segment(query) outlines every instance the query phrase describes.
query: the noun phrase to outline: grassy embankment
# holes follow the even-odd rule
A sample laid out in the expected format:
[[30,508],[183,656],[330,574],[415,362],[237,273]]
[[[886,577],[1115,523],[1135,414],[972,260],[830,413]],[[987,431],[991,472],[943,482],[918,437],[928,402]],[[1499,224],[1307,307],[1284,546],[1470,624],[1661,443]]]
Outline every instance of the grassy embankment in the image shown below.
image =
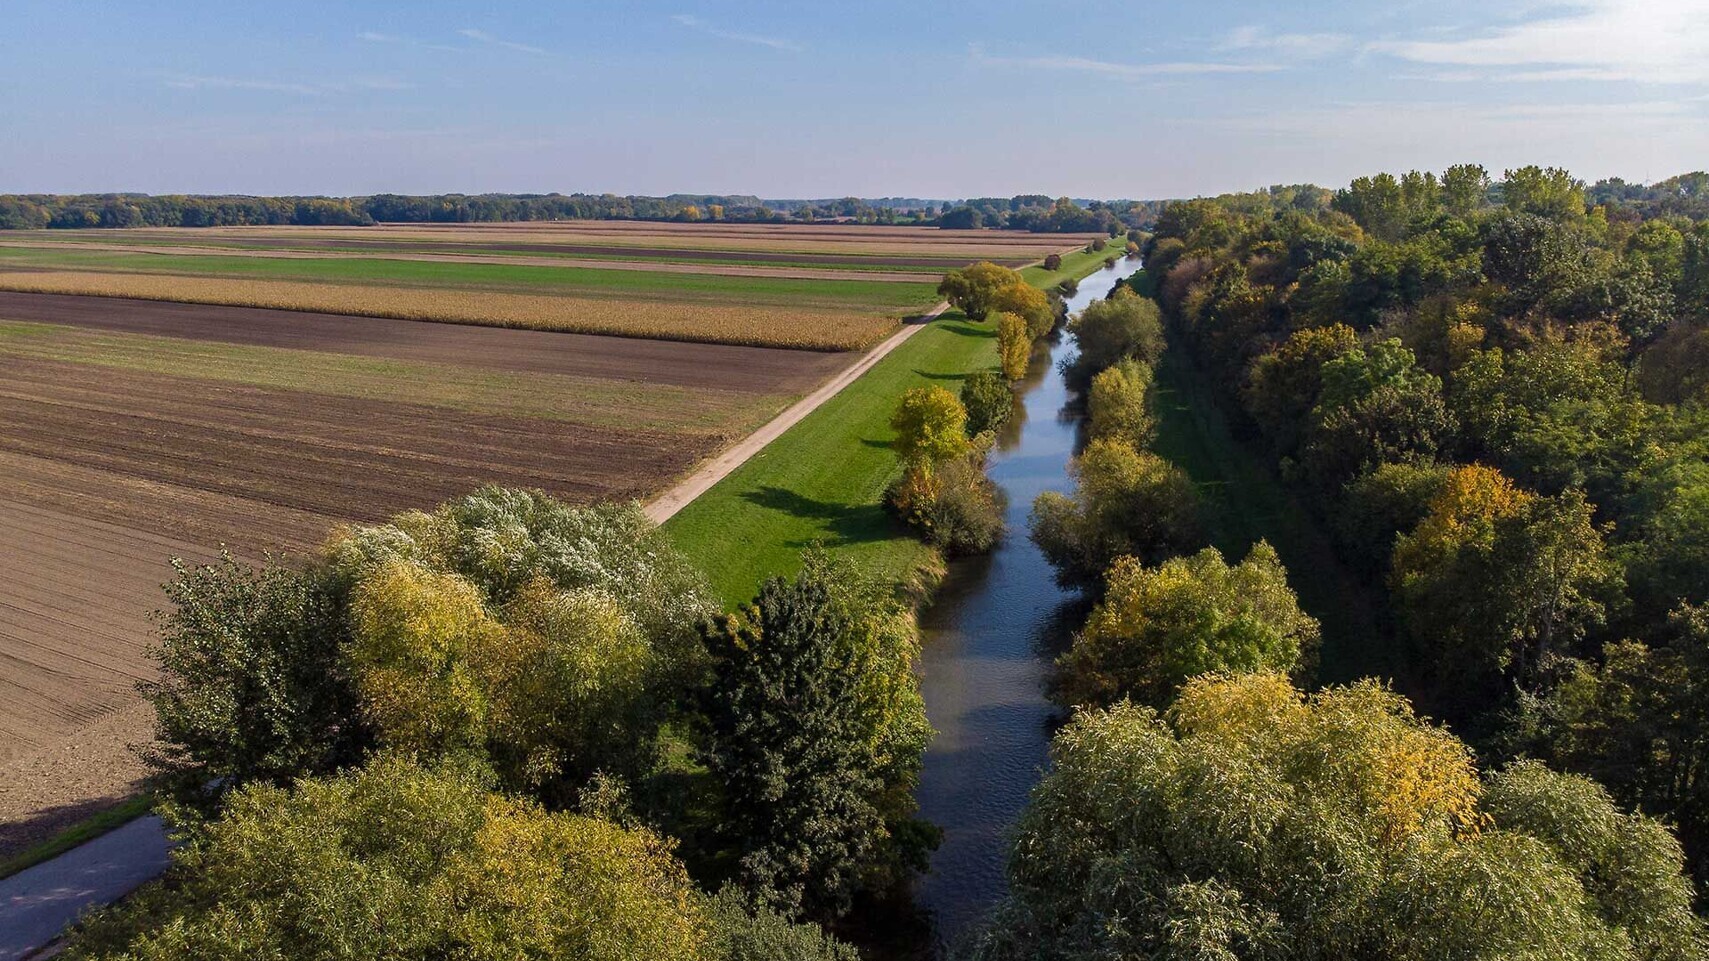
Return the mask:
[[[972,323],[957,313],[946,313],[664,525],[665,533],[705,571],[726,603],[732,605],[749,600],[766,577],[794,573],[802,549],[819,542],[873,576],[901,583],[936,561],[936,552],[894,522],[881,505],[883,489],[898,471],[888,422],[898,397],[913,386],[938,385],[957,393],[967,374],[996,367],[996,337],[993,323]],[[1083,276],[1100,269],[1105,253],[1065,255],[1063,269],[1055,274],[1031,267],[1022,273],[1029,282],[1046,287],[1066,276]]]
[[130,797],[110,808],[75,824],[56,835],[0,861],[0,878],[5,878],[51,859],[84,843],[109,832],[149,812],[154,806],[153,795],[143,794]]
[[1158,426],[1153,451],[1185,470],[1200,492],[1209,540],[1231,561],[1242,558],[1253,543],[1264,538],[1277,550],[1303,608],[1322,623],[1324,640],[1319,675],[1323,683],[1342,682],[1366,676],[1394,677],[1398,664],[1393,651],[1385,647],[1376,604],[1370,593],[1340,562],[1329,537],[1310,510],[1277,477],[1266,456],[1235,437],[1210,383],[1200,374],[1182,348],[1172,345],[1156,369],[1153,400]]

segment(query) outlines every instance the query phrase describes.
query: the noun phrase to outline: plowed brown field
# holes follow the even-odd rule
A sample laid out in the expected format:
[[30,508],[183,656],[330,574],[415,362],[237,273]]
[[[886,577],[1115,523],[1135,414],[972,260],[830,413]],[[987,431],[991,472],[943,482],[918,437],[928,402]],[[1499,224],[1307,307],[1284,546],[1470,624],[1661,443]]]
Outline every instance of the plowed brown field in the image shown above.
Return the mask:
[[[241,557],[316,547],[337,523],[375,521],[406,508],[427,507],[486,483],[538,487],[576,503],[639,497],[655,492],[853,359],[849,355],[557,334],[238,308],[12,294],[0,296],[0,334],[8,323],[30,343],[55,335],[55,355],[32,354],[0,338],[0,855],[39,839],[103,801],[129,792],[142,769],[127,746],[147,738],[149,716],[134,688],[148,674],[149,612],[160,604],[170,555],[205,562],[226,545]],[[662,397],[719,394],[728,424],[706,425],[704,409],[675,414],[655,408],[620,425],[579,420],[577,397],[568,397],[538,417],[478,410],[462,398],[433,403],[387,399],[384,377],[397,377],[400,397],[420,397],[420,370],[451,367],[502,379],[522,375]],[[193,342],[229,357],[344,358],[336,363],[308,363],[303,389],[287,389],[237,363],[190,365],[171,373],[113,365],[130,342]],[[334,382],[351,358],[362,358],[360,393]]]

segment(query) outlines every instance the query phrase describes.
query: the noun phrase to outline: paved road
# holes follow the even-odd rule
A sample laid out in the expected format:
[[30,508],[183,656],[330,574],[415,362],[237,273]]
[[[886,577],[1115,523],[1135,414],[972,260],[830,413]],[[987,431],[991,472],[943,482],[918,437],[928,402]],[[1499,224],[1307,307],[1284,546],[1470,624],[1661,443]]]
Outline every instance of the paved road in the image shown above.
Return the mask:
[[89,907],[113,902],[164,871],[169,863],[170,845],[158,815],[145,815],[59,856],[0,881],[0,961],[20,961],[54,940],[67,926]]
[[661,524],[732,472],[789,429],[853,382],[950,306],[946,301],[926,314],[907,324],[872,350],[860,360],[790,407],[751,435],[711,459],[686,478],[645,505],[644,512],[654,523]]

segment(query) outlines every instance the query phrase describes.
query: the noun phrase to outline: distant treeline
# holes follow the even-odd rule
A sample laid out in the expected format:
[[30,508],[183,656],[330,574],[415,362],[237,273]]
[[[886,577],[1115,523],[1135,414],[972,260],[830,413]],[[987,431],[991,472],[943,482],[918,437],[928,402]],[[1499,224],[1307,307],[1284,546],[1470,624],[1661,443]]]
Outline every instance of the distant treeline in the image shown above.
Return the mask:
[[917,224],[957,228],[984,227],[1053,232],[1110,231],[1148,227],[1162,203],[1090,202],[1085,207],[1071,200],[1032,195],[960,203],[905,198],[814,200],[765,200],[749,195],[675,195],[660,197],[572,194],[507,194],[410,196],[389,194],[345,198],[114,194],[0,194],[0,229],[77,229],[81,228],[370,225],[381,222],[430,223],[476,223],[578,220],[713,221],[756,223],[838,221],[871,224]]

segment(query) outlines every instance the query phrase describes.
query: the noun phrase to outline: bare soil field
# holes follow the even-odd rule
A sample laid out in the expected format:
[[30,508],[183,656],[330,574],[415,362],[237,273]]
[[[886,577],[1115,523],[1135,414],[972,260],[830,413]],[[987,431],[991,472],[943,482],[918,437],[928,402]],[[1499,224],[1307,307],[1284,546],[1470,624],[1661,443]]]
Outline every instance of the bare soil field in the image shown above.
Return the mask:
[[[134,688],[148,674],[149,612],[159,606],[170,555],[205,563],[224,546],[252,561],[267,551],[313,549],[339,523],[376,521],[400,510],[431,505],[485,483],[539,487],[575,503],[641,497],[656,491],[854,358],[846,355],[557,334],[235,308],[11,294],[0,296],[0,387],[0,856],[29,845],[132,789],[142,770],[131,748],[149,734],[149,715]],[[508,377],[617,393],[640,390],[698,408],[695,397],[747,392],[750,401],[717,405],[730,422],[706,427],[704,410],[640,414],[621,424],[579,412],[602,409],[596,400],[563,396],[540,416],[494,413],[449,390],[446,402],[412,402],[426,365],[459,366],[509,392]],[[298,390],[228,361],[234,357],[293,360],[305,374]],[[151,344],[211,351],[171,372],[149,368]],[[369,389],[389,378],[399,385],[395,394]]]

